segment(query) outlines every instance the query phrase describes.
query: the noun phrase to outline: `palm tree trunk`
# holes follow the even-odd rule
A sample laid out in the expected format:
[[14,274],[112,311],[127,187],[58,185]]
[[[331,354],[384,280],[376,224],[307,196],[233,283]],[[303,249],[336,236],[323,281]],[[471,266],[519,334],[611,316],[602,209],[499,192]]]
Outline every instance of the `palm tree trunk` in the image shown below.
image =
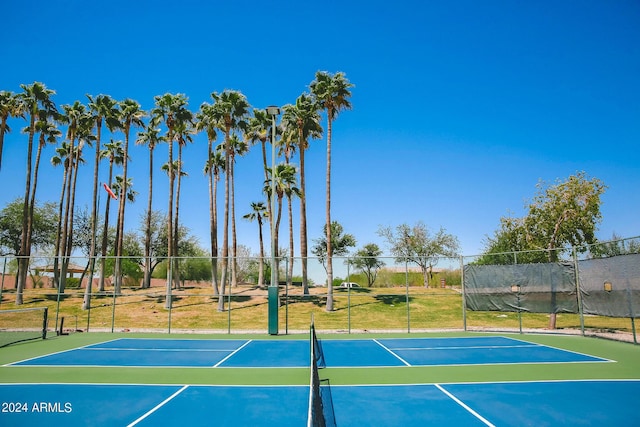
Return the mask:
[[[99,292],[104,292],[105,286],[105,281],[106,265],[105,263],[107,254],[108,244],[108,230],[110,207],[111,198],[107,197],[105,205],[105,217],[104,221],[102,241],[101,252],[102,258],[101,262],[100,269]],[[111,188],[113,176],[113,158],[110,162],[108,181],[107,185]]]
[[66,282],[66,275],[68,263],[66,256],[67,252],[69,229],[69,222],[71,203],[71,191],[74,174],[75,148],[75,136],[73,133],[70,138],[69,155],[68,162],[66,163],[67,171],[67,180],[65,190],[63,224],[59,251],[58,255],[60,258],[60,274],[58,288],[58,293],[64,293]]
[[327,300],[326,311],[333,311],[333,277],[332,254],[331,225],[331,144],[331,136],[332,130],[331,111],[328,111],[327,142],[327,164],[326,187],[326,227],[327,249]]
[[128,159],[129,133],[129,126],[125,126],[125,141],[123,153],[123,176],[121,192],[119,202],[119,209],[117,222],[115,260],[115,286],[114,290],[115,294],[120,294],[121,290],[123,277],[122,270],[122,264],[124,224],[124,220],[126,199],[128,192]]
[[92,289],[95,264],[96,239],[98,212],[98,178],[100,154],[101,128],[101,121],[97,120],[96,142],[94,164],[93,191],[92,198],[91,229],[91,234],[89,260],[89,276],[83,299],[82,309],[85,310],[89,309]]
[[231,272],[231,285],[234,289],[237,285],[237,243],[236,232],[235,209],[235,197],[234,174],[234,170],[235,158],[232,154],[230,166],[230,187],[231,221],[232,247]]
[[75,207],[75,197],[76,193],[77,181],[79,170],[79,162],[81,150],[79,146],[76,155],[76,162],[73,175],[73,179],[71,191],[69,201],[70,201],[69,220],[69,224],[67,242],[66,252],[65,257],[66,262],[63,264],[64,280],[66,285],[66,275],[69,263],[71,258],[73,247],[73,223]]
[[20,306],[23,302],[23,291],[26,285],[27,272],[29,263],[28,254],[28,249],[29,243],[28,239],[29,219],[29,196],[31,187],[32,163],[33,142],[35,130],[35,114],[32,110],[30,120],[26,173],[25,193],[23,201],[23,217],[21,239],[21,243],[18,261],[18,268],[16,294],[15,304]]
[[172,304],[171,289],[173,279],[171,274],[172,268],[170,267],[173,261],[173,222],[172,224],[173,216],[173,207],[174,185],[173,160],[173,136],[171,131],[168,132],[169,156],[168,166],[169,168],[169,187],[167,233],[168,244],[167,249],[168,261],[166,291],[167,297],[165,303],[165,308],[170,309]]
[[303,294],[307,295],[309,294],[308,281],[307,256],[308,252],[307,243],[306,203],[305,172],[305,152],[302,129],[300,127],[299,134],[300,180],[300,254],[302,266],[302,278]]
[[[213,291],[215,296],[219,295],[217,272],[217,267],[218,263],[217,259],[218,255],[217,234],[217,205],[216,201],[217,195],[217,177],[214,177],[213,171],[215,166],[212,163],[209,168],[209,199],[210,221],[210,232],[211,254],[211,263],[212,283]],[[212,153],[211,144],[211,140],[209,143],[209,150],[210,158]]]
[[[174,253],[176,257],[179,256],[178,248],[179,238],[179,212],[181,188],[182,169],[182,147],[179,143],[178,148],[178,169],[176,172],[177,178],[176,195],[175,212],[173,245],[174,243]],[[180,259],[176,258],[174,262],[173,276],[174,282],[174,288],[178,289],[181,288],[179,268]]]
[[225,206],[223,220],[223,242],[222,253],[221,284],[221,293],[218,299],[218,311],[220,312],[224,311],[224,297],[227,278],[228,256],[228,241],[229,211],[229,197],[230,189],[229,166],[230,161],[229,150],[229,132],[228,129],[225,133]]
[[289,194],[288,199],[288,204],[289,226],[289,259],[287,275],[287,282],[288,286],[292,286],[292,281],[294,262],[294,242],[293,221],[292,198]]
[[62,225],[64,205],[64,197],[67,184],[68,176],[67,172],[66,159],[65,161],[63,174],[63,178],[60,197],[59,201],[58,214],[58,219],[56,236],[55,243],[55,253],[53,265],[54,284],[57,290],[59,287],[60,280],[59,263],[59,255],[61,250],[62,238],[61,240]]
[[153,145],[150,145],[149,150],[149,176],[148,197],[146,221],[145,240],[145,258],[144,271],[143,288],[150,288],[151,280],[151,225],[152,205],[153,183]]
[[259,258],[260,256],[259,263],[259,267],[258,286],[264,286],[264,266],[265,262],[264,257],[264,245],[262,227],[262,221],[261,217],[258,217],[259,231],[259,252],[260,250]]

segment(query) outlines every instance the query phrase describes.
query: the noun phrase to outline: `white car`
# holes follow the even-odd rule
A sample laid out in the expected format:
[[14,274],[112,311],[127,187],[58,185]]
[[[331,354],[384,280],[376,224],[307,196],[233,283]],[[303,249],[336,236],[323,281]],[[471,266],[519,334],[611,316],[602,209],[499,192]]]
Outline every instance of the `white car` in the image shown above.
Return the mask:
[[340,285],[341,288],[356,288],[360,286],[356,283],[352,282],[342,282]]

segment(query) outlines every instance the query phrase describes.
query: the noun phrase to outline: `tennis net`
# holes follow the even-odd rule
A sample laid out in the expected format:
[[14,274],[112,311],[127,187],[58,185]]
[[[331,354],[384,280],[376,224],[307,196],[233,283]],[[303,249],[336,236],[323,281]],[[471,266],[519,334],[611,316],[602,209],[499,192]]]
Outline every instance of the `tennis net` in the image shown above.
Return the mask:
[[42,307],[40,308],[17,309],[5,310],[0,310],[0,347],[4,347],[19,342],[38,339],[46,339],[47,329],[48,307]]
[[319,366],[324,366],[324,356],[316,334],[314,323],[312,321],[310,329],[310,351],[311,367],[309,404],[308,427],[323,427],[327,426],[324,414],[319,375]]

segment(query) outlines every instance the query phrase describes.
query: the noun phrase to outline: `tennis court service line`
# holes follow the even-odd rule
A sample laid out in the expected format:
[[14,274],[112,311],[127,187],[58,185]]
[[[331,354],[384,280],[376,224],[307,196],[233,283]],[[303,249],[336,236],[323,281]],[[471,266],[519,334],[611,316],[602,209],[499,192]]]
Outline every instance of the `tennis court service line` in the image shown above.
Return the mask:
[[127,427],[133,427],[159,409],[167,403],[173,399],[189,387],[187,384],[180,389],[146,413],[128,425]]
[[227,360],[231,357],[236,353],[253,341],[254,340],[249,340],[246,342],[241,346],[232,352],[216,364],[212,366],[214,367],[218,367]]
[[545,347],[538,344],[519,344],[517,345],[503,345],[469,346],[454,346],[432,347],[395,347],[391,350],[400,350],[409,351],[416,350],[420,351],[425,350],[456,350],[479,349],[499,349],[518,348],[522,348]]
[[373,339],[373,341],[379,345],[407,366],[413,366],[405,360],[389,348],[383,344],[378,341],[377,339]]
[[452,394],[450,393],[438,384],[433,385],[442,392],[475,417],[489,427],[494,427],[496,426],[483,417],[463,402]]

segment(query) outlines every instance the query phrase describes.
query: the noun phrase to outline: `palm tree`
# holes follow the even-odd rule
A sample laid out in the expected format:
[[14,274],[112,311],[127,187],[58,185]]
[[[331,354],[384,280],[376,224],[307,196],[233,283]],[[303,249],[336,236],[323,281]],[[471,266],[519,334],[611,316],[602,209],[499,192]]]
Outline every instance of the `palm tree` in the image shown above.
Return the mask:
[[[228,243],[230,180],[230,170],[231,166],[230,162],[232,147],[230,140],[232,132],[238,129],[246,129],[247,123],[245,120],[250,106],[244,95],[237,91],[226,90],[221,93],[213,92],[211,95],[214,101],[212,111],[213,119],[216,124],[216,128],[221,130],[225,136],[224,144],[225,158],[225,206],[223,224],[222,272],[221,273],[222,294],[224,295],[227,276],[228,257],[229,241]],[[224,298],[218,298],[218,311],[224,311]]]
[[269,139],[270,131],[272,124],[272,119],[264,109],[253,109],[253,117],[250,118],[248,124],[248,129],[246,134],[248,143],[251,144],[255,144],[259,141],[261,145],[265,181],[267,178],[267,166],[266,141]]
[[[124,151],[122,141],[117,141],[111,140],[109,143],[105,144],[105,148],[101,153],[101,158],[107,158],[109,162],[109,168],[108,179],[106,185],[113,191],[112,185],[113,175],[113,169],[114,165],[121,165],[124,161]],[[105,205],[105,213],[102,237],[101,250],[101,257],[99,289],[100,292],[104,291],[105,267],[105,257],[107,256],[108,242],[108,230],[111,198],[107,197]]]
[[7,123],[9,118],[21,116],[20,99],[17,95],[9,91],[0,91],[0,170],[2,165],[2,158],[4,138],[5,133],[11,131],[11,130]]
[[73,160],[74,156],[74,150],[69,141],[63,141],[59,147],[55,149],[56,154],[51,159],[51,163],[54,167],[62,165],[63,167],[63,176],[58,208],[58,220],[55,244],[54,271],[54,280],[57,285],[60,277],[59,274],[58,265],[59,259],[58,257],[61,244],[61,234],[62,226],[65,195],[68,180],[70,179],[70,171],[71,169],[69,165]]
[[102,126],[105,122],[107,127],[112,133],[119,125],[117,118],[119,114],[117,102],[107,95],[98,95],[95,99],[90,95],[86,95],[89,101],[88,107],[96,130],[95,142],[94,170],[92,196],[91,229],[91,236],[89,252],[89,279],[85,291],[82,308],[84,310],[89,309],[92,288],[95,264],[96,242],[98,215],[98,188],[99,166],[101,155]]
[[[292,206],[293,200],[293,195],[300,196],[300,190],[296,187],[287,186],[285,192],[287,200],[289,227],[289,259],[287,275],[288,284],[291,284],[294,266],[294,246],[293,223],[293,210]],[[289,165],[291,158],[295,152],[297,145],[296,132],[289,132],[282,135],[284,136],[279,140],[279,154],[284,156],[285,164]]]
[[138,133],[138,138],[135,144],[142,145],[147,145],[149,152],[149,180],[145,232],[145,242],[144,255],[145,259],[144,270],[144,276],[142,288],[149,288],[151,283],[151,231],[152,209],[153,181],[153,156],[154,150],[158,143],[164,139],[159,136],[159,129],[151,124]]
[[251,212],[243,216],[243,218],[252,221],[257,220],[259,228],[259,267],[258,286],[264,286],[264,246],[262,229],[263,223],[263,219],[266,213],[267,213],[267,209],[264,202],[251,202]]
[[[282,210],[282,204],[284,196],[291,191],[295,192],[300,191],[295,187],[296,177],[296,170],[294,166],[282,163],[275,166],[274,180],[277,204],[276,215],[274,227],[274,243],[273,247],[278,251],[278,245],[279,227],[281,222]],[[271,179],[270,177],[264,182],[264,190],[267,195],[272,196]],[[270,267],[276,269],[277,272],[278,270],[279,257],[277,252],[276,254],[272,254],[276,261],[276,265]],[[269,174],[273,173],[273,168],[268,168]]]
[[285,105],[283,108],[282,125],[284,129],[285,138],[294,138],[294,133],[298,144],[300,167],[299,173],[300,177],[300,253],[302,264],[303,293],[308,294],[308,271],[307,266],[308,240],[306,216],[306,204],[305,163],[305,152],[308,147],[308,142],[309,138],[320,138],[322,135],[322,128],[320,124],[320,114],[310,95],[303,94],[296,99],[295,105]]
[[25,193],[23,201],[23,219],[20,250],[18,254],[18,268],[16,292],[16,305],[21,305],[23,302],[22,295],[26,282],[29,259],[31,248],[31,233],[33,217],[28,213],[33,212],[29,205],[29,197],[31,190],[33,143],[36,132],[36,123],[42,116],[40,111],[44,111],[44,116],[51,116],[57,113],[55,105],[50,97],[56,93],[53,90],[47,89],[45,85],[37,81],[30,85],[21,85],[23,92],[18,95],[19,111],[23,112],[29,116],[29,125],[27,129],[28,135]]
[[[176,137],[178,144],[177,179],[174,227],[174,235],[173,239],[174,245],[174,253],[178,256],[179,228],[179,213],[182,177],[189,175],[182,170],[183,165],[182,156],[182,152],[187,143],[188,142],[192,142],[192,115],[186,120],[182,121],[176,125]],[[176,267],[175,271],[179,274],[178,263],[178,259],[175,260]],[[180,280],[178,280],[178,286],[180,286]]]
[[284,191],[287,199],[289,226],[289,256],[290,260],[288,264],[288,271],[287,278],[289,287],[292,283],[294,260],[294,242],[293,221],[292,196],[301,197],[301,192],[299,188],[294,185],[296,180],[296,172],[294,167],[293,174],[293,179],[289,180],[284,183]]
[[[169,261],[174,255],[173,244],[174,240],[173,217],[174,213],[174,194],[175,174],[173,170],[174,161],[173,156],[173,143],[181,122],[192,121],[192,113],[187,109],[188,99],[184,94],[168,94],[155,97],[155,107],[152,111],[152,123],[157,124],[164,122],[167,127],[167,131],[164,139],[169,145],[168,155],[169,179],[169,190],[167,224],[168,249],[167,254]],[[167,278],[167,295],[170,295],[172,282],[177,276]],[[168,310],[171,306],[171,298],[167,298],[165,306]]]
[[205,162],[204,173],[208,175],[209,199],[210,223],[211,266],[212,278],[212,285],[215,296],[219,295],[217,272],[218,242],[217,237],[217,182],[219,178],[219,172],[224,166],[224,158],[218,149],[214,151],[213,144],[217,137],[216,126],[212,105],[204,102],[196,116],[196,130],[206,132],[208,142],[207,161]]
[[333,75],[322,71],[317,71],[315,80],[310,85],[311,92],[315,100],[319,107],[326,111],[327,115],[327,160],[326,183],[326,211],[327,255],[327,287],[328,291],[326,311],[333,311],[333,298],[332,285],[333,279],[331,233],[331,153],[332,131],[332,123],[341,110],[351,109],[351,104],[349,100],[351,96],[350,88],[354,86],[346,79],[344,73],[340,72]]
[[[62,134],[53,121],[50,121],[48,115],[41,111],[41,119],[36,123],[36,128],[40,135],[39,138],[39,142],[34,166],[33,183],[29,205],[30,210],[29,214],[33,219],[34,212],[33,212],[36,201],[36,192],[40,162],[42,151],[48,143],[51,144],[55,143]],[[33,230],[29,230],[30,236]]]
[[[66,273],[72,249],[74,206],[78,167],[80,163],[85,161],[82,157],[82,148],[85,142],[89,139],[91,118],[88,114],[85,106],[76,100],[73,105],[62,105],[64,113],[60,117],[60,121],[68,126],[66,137],[69,144],[69,151],[72,156],[71,161],[65,162],[66,172],[66,188],[63,197],[64,205],[60,240],[56,252],[57,256],[54,260],[54,268],[57,272],[61,260],[58,288],[60,293],[64,293],[66,282]],[[80,141],[76,147],[76,140]]]
[[[174,233],[172,245],[173,245],[173,251],[174,257],[179,257],[179,250],[178,252],[180,233],[179,224],[177,220],[178,219],[179,193],[181,177],[189,175],[182,170],[181,161],[176,159],[170,167],[168,163],[163,164],[161,168],[167,174],[171,173],[174,174],[173,180],[175,180],[177,174],[178,184],[176,194],[176,208],[174,225],[173,227]],[[179,270],[178,266],[179,262],[179,258],[174,258],[172,263],[174,266],[174,275],[179,275]],[[174,284],[174,288],[179,288],[182,281],[178,280]]]
[[248,146],[245,142],[241,140],[234,134],[230,139],[231,150],[229,168],[228,174],[230,179],[230,198],[232,241],[232,256],[233,262],[231,265],[231,284],[233,287],[237,286],[237,241],[236,226],[235,203],[235,181],[234,177],[235,161],[236,155],[244,155],[248,150]]
[[[126,187],[129,183],[128,174],[128,159],[130,131],[132,126],[143,127],[144,125],[142,119],[146,116],[146,112],[142,110],[139,103],[131,99],[125,99],[119,103],[120,112],[119,117],[119,125],[122,129],[125,135],[123,163],[123,175],[122,183],[123,187],[121,194],[129,194]],[[114,272],[117,290],[121,287],[122,274],[121,273],[121,259],[123,248],[124,228],[125,206],[125,198],[120,196],[119,203],[119,207],[116,231],[115,264],[115,274]]]
[[[112,186],[114,192],[119,199],[122,205],[122,199],[133,203],[135,201],[137,193],[133,188],[132,178],[127,178],[126,183],[123,175],[118,175]],[[121,270],[117,270],[119,263],[121,266],[122,253],[118,256],[116,256],[114,264],[114,292],[117,296],[121,293],[122,281],[122,274]],[[122,221],[119,217],[117,222],[121,223]],[[116,247],[117,245],[117,237],[116,239]]]

